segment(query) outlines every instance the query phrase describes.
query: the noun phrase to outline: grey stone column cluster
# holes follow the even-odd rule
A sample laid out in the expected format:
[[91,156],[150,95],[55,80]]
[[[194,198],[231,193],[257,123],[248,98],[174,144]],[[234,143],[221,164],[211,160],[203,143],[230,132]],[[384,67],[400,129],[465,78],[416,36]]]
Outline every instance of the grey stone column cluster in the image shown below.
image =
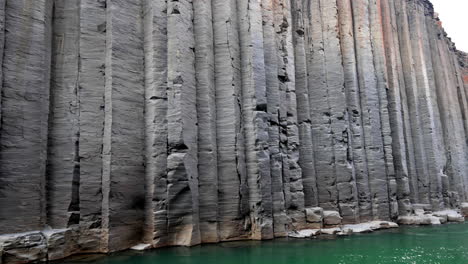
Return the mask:
[[[459,208],[468,198],[468,55],[457,50],[444,31],[428,0],[30,0],[0,0],[0,235],[31,232],[37,241],[74,241],[76,246],[67,246],[69,253],[118,251],[142,243],[155,247],[250,239],[259,240],[287,236],[289,232],[316,227],[313,216],[306,213],[322,209],[344,224],[354,224],[376,220],[390,221],[414,214],[417,207],[430,211]],[[21,236],[7,245],[20,245],[33,240]],[[51,251],[51,259],[66,256]]]

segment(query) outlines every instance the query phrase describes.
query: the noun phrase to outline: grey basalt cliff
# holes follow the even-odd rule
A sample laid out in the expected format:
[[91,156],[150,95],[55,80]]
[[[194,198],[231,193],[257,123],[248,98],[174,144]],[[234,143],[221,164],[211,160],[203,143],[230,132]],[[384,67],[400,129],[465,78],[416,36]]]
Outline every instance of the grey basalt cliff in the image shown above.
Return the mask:
[[249,239],[261,240],[287,236],[300,230],[381,220],[392,221],[419,213],[461,209],[468,215],[468,55],[458,51],[445,33],[430,3],[425,0],[0,0],[0,251],[0,263],[23,263],[36,260],[53,260],[77,253],[118,251],[138,245],[149,248]]

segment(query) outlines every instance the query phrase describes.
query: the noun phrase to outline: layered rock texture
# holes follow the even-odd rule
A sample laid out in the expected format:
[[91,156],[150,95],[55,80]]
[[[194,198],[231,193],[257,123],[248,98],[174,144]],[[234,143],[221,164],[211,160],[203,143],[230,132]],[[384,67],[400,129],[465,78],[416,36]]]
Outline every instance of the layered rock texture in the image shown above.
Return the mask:
[[433,212],[460,208],[468,199],[468,55],[458,51],[445,33],[430,2],[421,0],[0,0],[0,90],[0,259],[7,263],[61,258],[74,253],[115,251],[146,243],[143,248],[206,243],[246,239],[269,239],[304,230],[344,224],[409,219],[420,208]]

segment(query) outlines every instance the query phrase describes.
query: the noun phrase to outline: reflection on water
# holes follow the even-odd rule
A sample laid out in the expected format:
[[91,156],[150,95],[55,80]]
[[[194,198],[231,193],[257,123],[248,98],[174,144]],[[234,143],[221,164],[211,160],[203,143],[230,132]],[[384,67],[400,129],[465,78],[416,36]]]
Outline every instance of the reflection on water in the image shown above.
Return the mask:
[[261,242],[255,241],[232,242],[213,245],[206,245],[189,248],[179,247],[140,252],[129,251],[109,256],[82,256],[57,263],[70,264],[186,264],[468,264],[468,223],[463,224],[454,224],[435,227],[404,227],[397,229],[376,232],[371,234],[363,234],[333,239],[317,239],[303,240],[281,239]]

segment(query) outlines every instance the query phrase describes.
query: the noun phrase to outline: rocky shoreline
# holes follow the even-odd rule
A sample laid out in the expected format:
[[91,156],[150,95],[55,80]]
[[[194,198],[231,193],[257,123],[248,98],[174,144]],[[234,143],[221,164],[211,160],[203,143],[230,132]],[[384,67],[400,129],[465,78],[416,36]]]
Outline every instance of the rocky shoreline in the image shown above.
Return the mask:
[[[44,262],[62,259],[76,254],[107,253],[104,248],[100,248],[99,241],[103,241],[103,234],[95,234],[94,239],[83,240],[83,236],[79,236],[84,232],[76,228],[38,231],[18,234],[4,235],[0,235],[0,264],[17,264],[33,262]],[[325,211],[320,207],[307,209],[307,214],[309,223],[317,228],[303,229],[289,232],[287,237],[299,239],[319,237],[323,235],[327,235],[346,236],[361,233],[368,233],[385,229],[397,228],[401,225],[438,225],[450,223],[463,223],[468,216],[468,204],[463,204],[462,210],[447,210],[436,212],[424,211],[425,205],[416,206],[416,208],[413,215],[399,217],[396,222],[384,221],[373,221],[357,224],[341,224],[342,219],[338,212],[332,211]],[[138,244],[128,248],[136,251],[148,250],[154,248],[149,244]]]

